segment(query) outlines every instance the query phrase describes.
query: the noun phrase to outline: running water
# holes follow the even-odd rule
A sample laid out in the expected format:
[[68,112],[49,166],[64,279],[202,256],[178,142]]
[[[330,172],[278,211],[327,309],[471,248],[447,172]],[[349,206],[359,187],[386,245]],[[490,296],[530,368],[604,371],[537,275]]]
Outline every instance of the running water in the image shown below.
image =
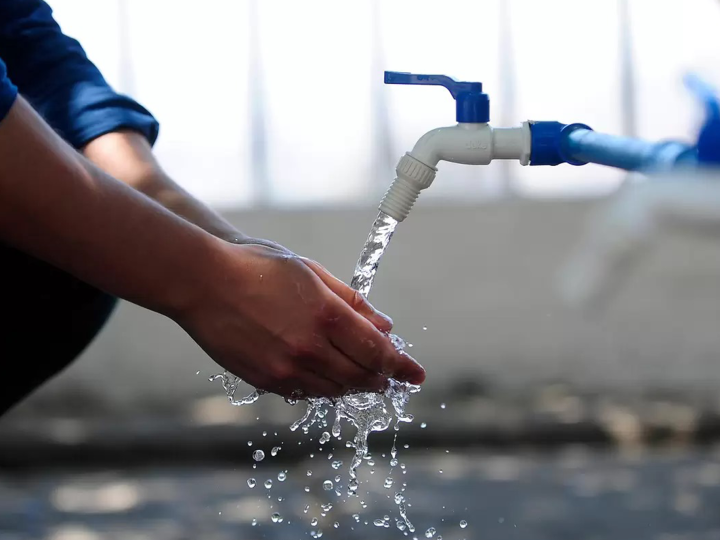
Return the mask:
[[381,211],[373,224],[372,228],[356,266],[351,283],[351,287],[355,290],[359,291],[363,296],[367,298],[371,289],[378,268],[379,262],[385,251],[391,239],[398,224],[398,221]]
[[[349,470],[348,495],[357,495],[358,486],[357,469],[368,455],[368,437],[371,432],[387,430],[395,416],[394,430],[398,431],[400,422],[412,422],[413,416],[404,412],[411,394],[419,392],[419,386],[390,379],[385,393],[353,393],[338,399],[318,398],[308,398],[306,413],[289,427],[293,431],[300,428],[307,434],[313,425],[328,427],[328,411],[333,408],[335,416],[331,431],[333,437],[341,439],[341,421],[345,420],[355,427],[356,431],[353,441],[347,441],[345,446],[354,448],[354,454]],[[387,214],[380,212],[373,225],[355,269],[351,283],[351,287],[367,297],[370,291],[381,259],[392,237],[398,222]],[[226,372],[209,380],[220,379],[230,401],[234,405],[245,405],[253,403],[265,392],[260,389],[243,398],[235,399],[235,393],[241,381],[238,377]],[[399,529],[414,532],[414,527],[407,517],[403,488],[393,497],[402,518],[397,524]],[[398,351],[403,351],[406,345],[400,337],[392,334],[388,336]],[[397,463],[395,444],[393,443],[392,462]],[[296,400],[287,400],[294,405]],[[386,404],[389,400],[392,410]]]

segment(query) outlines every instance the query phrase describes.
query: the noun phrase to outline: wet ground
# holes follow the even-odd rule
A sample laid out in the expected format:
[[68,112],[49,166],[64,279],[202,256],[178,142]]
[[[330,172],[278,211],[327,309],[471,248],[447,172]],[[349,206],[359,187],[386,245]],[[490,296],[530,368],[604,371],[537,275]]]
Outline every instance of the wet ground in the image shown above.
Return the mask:
[[[389,455],[374,454],[374,466],[366,462],[362,468],[360,496],[345,502],[346,497],[324,489],[327,479],[344,488],[350,451],[345,449],[329,460],[326,449],[316,451],[313,458],[291,464],[269,454],[273,441],[247,448],[247,456],[238,456],[241,466],[183,466],[118,469],[0,472],[0,539],[94,540],[99,539],[206,540],[301,539],[321,536],[326,539],[405,538],[396,526],[397,508],[391,498],[405,482],[410,520],[416,525],[415,537],[425,540],[427,528],[435,527],[435,540],[485,539],[570,540],[586,539],[639,540],[720,540],[720,452],[712,449],[618,453],[574,448],[542,453],[484,453],[472,451],[401,449],[399,458],[406,468],[397,467],[392,471],[393,487],[383,487],[389,472]],[[267,456],[253,470],[251,452],[261,447]],[[331,466],[334,460],[345,461],[338,471]],[[254,489],[247,486],[250,478],[257,479]],[[276,511],[283,521],[272,522]],[[286,470],[284,482],[277,477]],[[270,489],[263,484],[272,479]]]

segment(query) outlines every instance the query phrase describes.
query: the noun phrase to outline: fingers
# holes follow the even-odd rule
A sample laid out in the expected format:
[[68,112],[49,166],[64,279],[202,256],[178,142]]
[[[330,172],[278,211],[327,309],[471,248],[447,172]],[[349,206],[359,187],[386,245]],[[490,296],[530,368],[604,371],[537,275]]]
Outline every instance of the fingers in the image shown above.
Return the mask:
[[330,289],[355,311],[370,321],[376,328],[382,332],[388,332],[392,329],[393,323],[391,318],[374,308],[359,292],[354,290],[330,273],[321,265],[315,261],[308,259],[300,258],[323,282]]
[[425,378],[425,371],[414,359],[405,353],[397,350],[386,335],[382,333],[365,319],[343,306],[338,306],[340,313],[336,316],[328,320],[328,336],[332,344],[359,366],[368,370],[415,384],[421,384]]
[[298,390],[306,396],[311,397],[339,397],[347,393],[348,389],[342,385],[335,382],[323,376],[311,371],[300,371],[296,377],[296,387],[292,389],[286,388],[287,392],[282,395],[290,396]]
[[[261,378],[257,383],[248,379],[247,382],[265,390],[285,397],[299,399],[309,397],[339,397],[347,393],[349,389],[342,385],[293,362],[279,364],[271,371],[272,375]],[[284,374],[278,377],[279,372]]]
[[376,371],[369,370],[355,362],[329,342],[322,352],[318,362],[306,366],[312,371],[327,378],[344,387],[346,391],[355,390],[374,392],[384,390],[387,384],[387,378]]

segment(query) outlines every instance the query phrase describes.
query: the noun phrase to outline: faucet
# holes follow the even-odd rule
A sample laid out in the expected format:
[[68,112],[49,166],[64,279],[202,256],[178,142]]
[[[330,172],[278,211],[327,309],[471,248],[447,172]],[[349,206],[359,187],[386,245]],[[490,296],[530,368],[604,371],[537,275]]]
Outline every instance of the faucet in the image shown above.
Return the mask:
[[670,170],[683,163],[691,164],[697,161],[697,151],[695,147],[676,141],[653,143],[594,132],[588,125],[578,123],[566,125],[556,121],[527,121],[516,127],[496,128],[490,126],[490,101],[480,82],[461,82],[444,75],[428,75],[386,71],[384,77],[385,84],[442,86],[448,90],[456,103],[456,125],[431,130],[420,138],[411,151],[402,156],[396,168],[397,176],[381,201],[380,210],[401,223],[408,216],[421,191],[428,188],[434,181],[440,160],[471,165],[486,165],[495,159],[515,159],[522,165],[539,166],[554,166],[564,163],[577,166],[593,163],[634,171],[656,172]]

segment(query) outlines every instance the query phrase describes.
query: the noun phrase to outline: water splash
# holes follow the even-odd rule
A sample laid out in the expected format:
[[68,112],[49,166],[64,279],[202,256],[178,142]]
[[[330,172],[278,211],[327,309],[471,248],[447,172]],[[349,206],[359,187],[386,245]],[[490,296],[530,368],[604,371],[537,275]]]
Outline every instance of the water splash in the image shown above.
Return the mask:
[[[405,412],[411,394],[420,392],[419,386],[390,379],[384,393],[352,393],[338,399],[320,398],[308,398],[305,414],[289,427],[293,431],[301,428],[305,434],[316,424],[324,428],[328,426],[328,411],[334,409],[335,417],[331,429],[332,437],[341,439],[341,423],[344,419],[357,430],[352,441],[346,441],[346,446],[355,450],[349,469],[348,496],[356,495],[358,490],[357,469],[368,456],[368,439],[370,432],[387,430],[394,418],[396,431],[401,422],[412,422],[413,417]],[[371,289],[381,259],[392,237],[398,222],[386,214],[380,212],[373,225],[356,266],[350,286],[367,297]],[[220,380],[232,405],[246,405],[254,403],[266,391],[256,390],[247,396],[239,399],[235,398],[235,393],[242,380],[227,372],[209,379]],[[405,527],[412,533],[415,529],[407,517],[404,496],[398,493],[394,497]],[[389,337],[398,351],[403,351],[407,344],[399,337],[390,333]],[[330,439],[330,434],[324,432],[319,443],[323,444]],[[395,444],[393,442],[392,463],[397,464]],[[287,398],[288,403],[295,404],[297,400]]]

